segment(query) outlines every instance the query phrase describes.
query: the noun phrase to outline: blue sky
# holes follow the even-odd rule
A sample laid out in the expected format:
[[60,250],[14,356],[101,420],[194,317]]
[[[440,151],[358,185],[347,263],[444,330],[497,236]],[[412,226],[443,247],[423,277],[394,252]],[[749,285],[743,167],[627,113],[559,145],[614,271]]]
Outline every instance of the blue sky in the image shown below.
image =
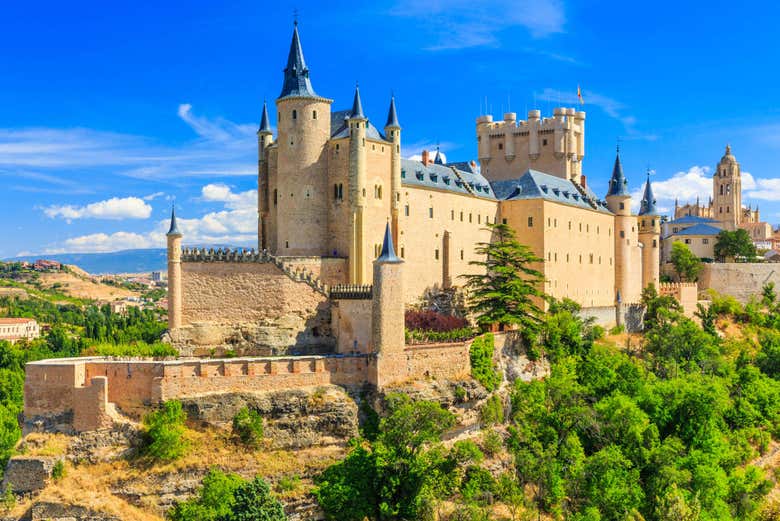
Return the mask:
[[775,3],[496,1],[398,1],[372,5],[337,2],[270,3],[253,1],[191,2],[6,2],[0,26],[0,173],[4,188],[0,210],[0,257],[29,253],[102,251],[161,246],[173,196],[188,243],[252,244],[255,236],[256,130],[264,97],[271,103],[280,92],[295,8],[299,11],[301,39],[315,90],[335,100],[334,109],[350,107],[355,81],[359,79],[364,109],[379,127],[383,124],[391,91],[395,92],[403,135],[403,155],[410,156],[439,142],[450,161],[476,158],[474,122],[485,102],[496,119],[510,107],[521,117],[535,107],[548,116],[559,103],[574,106],[577,84],[582,86],[587,114],[585,171],[591,187],[603,194],[611,169],[616,141],[620,137],[624,167],[633,191],[640,191],[647,167],[652,168],[660,207],[670,208],[676,195],[683,200],[706,199],[711,189],[711,173],[728,141],[743,169],[744,203],[759,204],[764,221],[780,223],[780,174],[775,166],[780,147],[779,70],[776,25],[780,9]]

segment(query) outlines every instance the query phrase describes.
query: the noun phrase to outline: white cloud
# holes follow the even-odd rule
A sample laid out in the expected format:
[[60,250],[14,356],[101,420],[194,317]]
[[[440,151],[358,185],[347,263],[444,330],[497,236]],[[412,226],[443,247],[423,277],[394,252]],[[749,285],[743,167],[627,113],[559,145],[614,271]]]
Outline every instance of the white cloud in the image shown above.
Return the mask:
[[192,108],[190,103],[179,104],[178,111],[178,116],[194,130],[200,137],[210,141],[223,143],[250,138],[254,138],[256,130],[256,125],[248,124],[237,124],[223,118],[209,119],[205,117],[193,115]]
[[466,0],[432,0],[428,2],[421,2],[414,0],[399,0],[390,12],[394,16],[417,19],[420,23],[419,29],[433,33],[430,50],[444,50],[497,45],[499,41],[498,34],[503,31],[522,27],[534,38],[540,38],[564,31],[566,19],[563,3],[559,0],[526,0],[519,2],[508,0],[493,0],[481,2]]
[[[226,185],[220,184],[210,184],[202,187],[200,200],[223,203],[223,208],[197,217],[188,218],[186,209],[177,208],[177,222],[185,244],[194,245],[213,245],[256,246],[257,216],[256,208],[257,190],[249,190],[242,192],[235,192]],[[63,243],[48,248],[43,252],[48,254],[59,253],[104,252],[138,248],[159,248],[165,246],[165,235],[169,226],[168,218],[155,222],[153,229],[140,233],[121,231],[110,234],[101,233],[89,234],[66,239]]]
[[147,219],[151,216],[152,207],[141,199],[136,197],[118,198],[114,197],[110,199],[93,203],[83,206],[64,205],[60,206],[49,206],[42,211],[50,218],[62,217],[69,221],[76,219],[82,219],[87,218],[117,220],[128,219]]
[[165,196],[165,192],[156,192],[154,193],[153,193],[143,197],[144,201],[151,201],[159,197],[161,197]]

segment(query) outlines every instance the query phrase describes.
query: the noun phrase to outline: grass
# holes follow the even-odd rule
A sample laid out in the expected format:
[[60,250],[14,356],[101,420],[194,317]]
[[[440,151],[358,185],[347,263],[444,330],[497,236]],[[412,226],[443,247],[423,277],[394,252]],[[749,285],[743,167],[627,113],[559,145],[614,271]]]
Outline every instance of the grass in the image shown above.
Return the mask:
[[64,456],[70,443],[70,438],[64,434],[42,433],[30,433],[24,439],[24,443],[20,447],[19,453],[26,456],[57,457]]
[[141,341],[125,344],[97,343],[88,347],[82,351],[81,356],[100,356],[123,357],[165,357],[178,356],[178,351],[169,344],[161,342],[157,342],[150,344]]

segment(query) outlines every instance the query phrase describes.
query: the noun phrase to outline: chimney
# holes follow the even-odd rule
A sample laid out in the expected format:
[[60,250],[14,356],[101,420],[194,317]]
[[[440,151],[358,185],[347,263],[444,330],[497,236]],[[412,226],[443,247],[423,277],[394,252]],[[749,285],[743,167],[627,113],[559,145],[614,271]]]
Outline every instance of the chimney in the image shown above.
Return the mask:
[[423,150],[422,153],[422,157],[421,161],[423,165],[428,166],[430,164],[430,160],[429,151],[427,150]]
[[580,175],[580,183],[583,188],[587,188],[587,182],[586,177],[583,173],[583,175]]

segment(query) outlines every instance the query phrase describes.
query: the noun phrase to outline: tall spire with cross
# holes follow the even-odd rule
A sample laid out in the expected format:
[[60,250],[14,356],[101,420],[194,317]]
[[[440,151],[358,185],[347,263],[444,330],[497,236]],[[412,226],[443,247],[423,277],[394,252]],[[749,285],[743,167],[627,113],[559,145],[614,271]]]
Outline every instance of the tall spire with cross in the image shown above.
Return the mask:
[[318,97],[312,87],[309,75],[309,70],[306,65],[303,53],[298,30],[297,11],[296,11],[293,34],[287,61],[287,65],[284,71],[284,81],[282,91],[279,98],[292,97]]

